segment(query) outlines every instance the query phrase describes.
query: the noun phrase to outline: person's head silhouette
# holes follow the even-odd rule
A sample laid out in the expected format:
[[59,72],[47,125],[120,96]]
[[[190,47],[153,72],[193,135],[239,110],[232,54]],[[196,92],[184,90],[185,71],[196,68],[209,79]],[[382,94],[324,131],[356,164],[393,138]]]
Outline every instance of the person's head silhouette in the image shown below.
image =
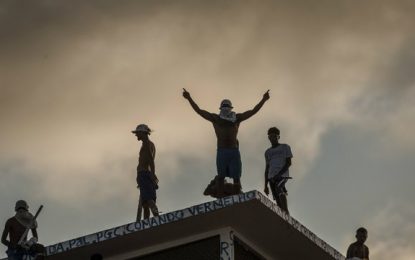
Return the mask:
[[361,227],[360,228],[356,230],[356,236],[355,236],[358,242],[362,244],[365,242],[368,236],[368,232],[365,228]]

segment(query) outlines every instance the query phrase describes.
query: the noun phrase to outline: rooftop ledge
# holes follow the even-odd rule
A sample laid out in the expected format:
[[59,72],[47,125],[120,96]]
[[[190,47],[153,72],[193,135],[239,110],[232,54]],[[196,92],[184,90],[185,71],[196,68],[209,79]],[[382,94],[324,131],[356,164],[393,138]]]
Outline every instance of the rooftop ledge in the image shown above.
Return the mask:
[[282,211],[275,203],[258,191],[254,190],[248,192],[226,197],[164,214],[137,222],[127,224],[84,236],[51,245],[46,247],[48,259],[72,259],[92,253],[101,252],[106,258],[117,259],[116,255],[121,255],[128,251],[137,251],[137,247],[147,248],[203,233],[211,232],[216,229],[223,228],[230,228],[243,236],[268,256],[274,259],[328,259],[345,260],[344,256],[291,216]]

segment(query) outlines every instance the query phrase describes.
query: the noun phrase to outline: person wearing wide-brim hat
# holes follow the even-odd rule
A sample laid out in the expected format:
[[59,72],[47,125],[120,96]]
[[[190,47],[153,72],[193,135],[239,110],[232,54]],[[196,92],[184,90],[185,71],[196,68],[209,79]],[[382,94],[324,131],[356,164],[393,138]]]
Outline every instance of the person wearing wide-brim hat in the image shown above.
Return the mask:
[[[215,179],[217,183],[217,192],[213,197],[222,197],[226,195],[224,192],[225,181],[225,177],[233,178],[234,188],[233,194],[240,193],[242,189],[240,179],[241,178],[242,166],[241,158],[239,150],[239,142],[237,138],[237,134],[239,129],[240,123],[246,120],[258,112],[264,104],[270,97],[269,94],[269,90],[263,94],[261,101],[251,110],[241,113],[232,112],[233,108],[231,101],[229,99],[225,99],[221,102],[219,114],[208,112],[199,108],[186,89],[183,89],[183,97],[188,100],[190,104],[196,113],[213,124],[217,139],[217,150],[216,163],[218,176]],[[208,195],[205,190],[205,195]]]
[[[21,260],[28,255],[32,257],[36,260],[44,259],[45,249],[43,245],[37,243],[38,239],[37,228],[37,223],[33,215],[29,211],[29,207],[26,201],[22,200],[18,200],[15,205],[15,216],[7,220],[2,234],[1,241],[8,248],[6,252],[8,256],[8,259]],[[23,237],[25,235],[26,229],[30,229],[32,233],[33,237],[29,240],[27,240],[27,237]],[[20,242],[24,242],[24,245],[18,243]],[[24,241],[21,241],[22,236]]]
[[155,172],[155,155],[156,151],[154,143],[148,138],[151,133],[151,129],[145,124],[139,124],[132,132],[136,136],[138,141],[142,141],[142,145],[139,154],[137,170],[137,177],[136,179],[138,187],[140,190],[140,194],[139,203],[136,220],[139,221],[141,218],[141,208],[140,210],[141,204],[144,210],[144,218],[150,218],[150,209],[154,216],[158,216],[159,212],[156,203],[156,191],[158,188],[158,179]]

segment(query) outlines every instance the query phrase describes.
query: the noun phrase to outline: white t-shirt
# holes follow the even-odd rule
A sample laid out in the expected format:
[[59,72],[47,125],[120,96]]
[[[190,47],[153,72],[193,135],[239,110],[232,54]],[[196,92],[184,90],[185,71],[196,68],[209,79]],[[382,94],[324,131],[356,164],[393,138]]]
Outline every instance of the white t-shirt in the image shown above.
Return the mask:
[[[277,173],[284,167],[287,158],[291,158],[293,157],[290,146],[286,144],[279,144],[278,146],[274,148],[272,147],[266,150],[265,155],[266,162],[269,166],[268,173],[268,179],[270,179],[277,175]],[[281,175],[283,177],[289,177],[289,170],[288,170]]]

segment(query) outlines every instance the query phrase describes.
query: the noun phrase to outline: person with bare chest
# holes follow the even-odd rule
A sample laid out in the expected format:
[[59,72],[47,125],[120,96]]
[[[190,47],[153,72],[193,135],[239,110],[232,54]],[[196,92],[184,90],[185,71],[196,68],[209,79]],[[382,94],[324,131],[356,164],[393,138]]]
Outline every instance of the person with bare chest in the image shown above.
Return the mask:
[[[29,256],[36,260],[44,259],[45,255],[45,249],[43,245],[37,243],[38,239],[36,216],[38,215],[41,209],[39,209],[37,214],[34,217],[29,211],[29,207],[26,201],[20,200],[15,203],[15,209],[16,213],[14,217],[8,219],[2,234],[1,241],[8,248],[7,251],[8,259],[13,260],[21,260],[25,259]],[[28,240],[28,233],[29,229],[32,233],[33,237]]]
[[156,151],[154,143],[150,141],[149,136],[151,132],[150,128],[144,124],[139,124],[133,132],[136,136],[138,141],[142,141],[142,145],[139,154],[137,170],[137,177],[136,179],[140,193],[139,204],[137,214],[137,221],[141,220],[141,205],[144,210],[144,218],[150,218],[150,209],[154,217],[155,216],[159,216],[159,212],[156,203],[156,191],[158,188],[158,179],[155,173],[155,165],[154,160]]
[[269,89],[264,95],[260,102],[251,110],[241,113],[236,113],[232,111],[233,107],[231,101],[227,99],[223,100],[220,105],[220,113],[218,114],[208,112],[199,108],[186,89],[183,89],[183,97],[188,100],[195,112],[205,119],[212,123],[217,139],[217,155],[216,157],[217,175],[215,179],[217,186],[217,197],[224,197],[224,185],[225,177],[229,177],[233,179],[235,189],[234,193],[241,193],[241,182],[240,182],[242,167],[241,158],[239,150],[239,142],[237,138],[240,123],[251,117],[258,112],[269,98]]
[[365,228],[361,227],[356,231],[356,242],[352,243],[349,247],[347,251],[346,259],[349,260],[369,260],[369,251],[368,247],[364,244],[366,240],[368,235],[368,231]]

